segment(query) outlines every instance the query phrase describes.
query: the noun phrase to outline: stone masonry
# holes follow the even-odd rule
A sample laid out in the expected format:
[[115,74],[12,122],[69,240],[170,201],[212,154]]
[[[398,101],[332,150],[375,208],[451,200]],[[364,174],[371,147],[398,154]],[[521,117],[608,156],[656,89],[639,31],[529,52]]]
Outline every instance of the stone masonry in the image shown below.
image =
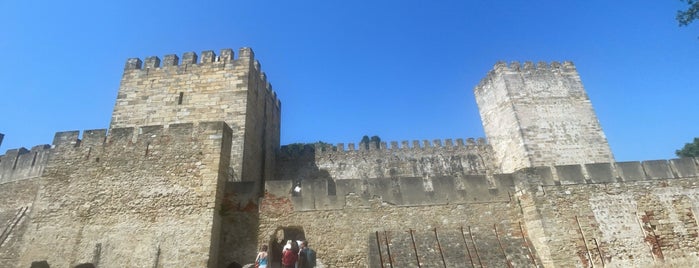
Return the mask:
[[495,68],[481,81],[474,91],[486,134],[490,143],[494,148],[496,163],[502,172],[512,172],[524,167],[584,163],[607,162],[613,161],[612,153],[576,70],[571,62],[549,64],[542,62],[536,65],[529,62],[522,65],[514,61],[509,67],[503,63],[496,64]]
[[281,105],[250,48],[241,48],[236,59],[231,49],[198,54],[171,55],[127,60],[109,129],[59,132],[51,144],[8,150],[0,159],[0,267],[222,267],[252,263],[261,244],[269,246],[271,268],[279,268],[282,245],[288,240],[308,240],[317,253],[319,267],[690,267],[699,262],[699,159],[690,158],[616,163],[573,63],[498,63],[474,89],[487,139],[456,139],[368,144],[279,145]]

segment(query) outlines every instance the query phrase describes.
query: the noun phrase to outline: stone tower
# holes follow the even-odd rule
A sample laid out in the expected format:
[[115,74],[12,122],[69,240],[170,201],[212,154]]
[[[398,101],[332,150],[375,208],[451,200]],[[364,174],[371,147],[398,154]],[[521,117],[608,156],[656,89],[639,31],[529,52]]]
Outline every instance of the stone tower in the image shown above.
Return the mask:
[[537,66],[528,61],[522,65],[514,61],[509,67],[504,63],[498,63],[474,90],[486,136],[494,150],[494,158],[501,171],[509,173],[524,167],[607,162],[613,162],[613,157],[610,148],[574,65],[570,62],[548,64],[541,62]]
[[228,181],[260,181],[273,175],[274,151],[279,147],[280,137],[280,103],[263,73],[250,48],[241,48],[237,59],[231,49],[223,49],[218,57],[213,51],[203,51],[200,60],[194,52],[185,53],[180,61],[177,55],[166,55],[162,61],[157,57],[147,57],[144,62],[134,57],[127,61],[110,123],[110,129],[118,128],[214,121],[224,121],[231,127],[233,134],[229,175]]

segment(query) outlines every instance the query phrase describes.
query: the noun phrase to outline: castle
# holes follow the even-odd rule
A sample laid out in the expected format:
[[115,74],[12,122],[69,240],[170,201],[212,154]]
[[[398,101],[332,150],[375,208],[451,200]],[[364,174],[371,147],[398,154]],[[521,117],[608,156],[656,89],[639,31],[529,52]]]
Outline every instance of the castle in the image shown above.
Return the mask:
[[176,55],[127,60],[109,129],[57,132],[52,144],[13,149],[0,156],[0,267],[225,267],[234,262],[243,264],[252,262],[260,245],[269,245],[273,263],[277,261],[283,241],[307,239],[324,267],[684,267],[698,262],[699,161],[693,158],[616,163],[573,63],[498,63],[474,89],[487,139],[467,139],[332,145],[280,146],[280,122],[281,104],[250,48],[241,48],[235,57],[232,49]]

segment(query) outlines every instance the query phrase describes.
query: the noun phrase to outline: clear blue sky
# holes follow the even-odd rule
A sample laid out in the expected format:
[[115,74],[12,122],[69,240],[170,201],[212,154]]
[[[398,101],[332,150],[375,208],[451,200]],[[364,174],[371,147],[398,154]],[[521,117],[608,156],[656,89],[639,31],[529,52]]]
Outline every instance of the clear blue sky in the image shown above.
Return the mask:
[[682,4],[679,0],[647,1],[408,1],[108,1],[11,1],[0,1],[0,50],[3,54],[0,70],[0,132],[6,135],[0,150],[51,143],[56,131],[107,128],[126,58],[226,49],[252,46],[282,102],[282,143],[323,141],[333,143],[358,142],[363,135],[378,135],[385,141],[484,137],[472,90],[497,61],[573,61],[577,67],[617,160],[622,161],[673,158],[675,150],[699,134],[697,100],[699,96],[699,23],[681,29],[673,17]]

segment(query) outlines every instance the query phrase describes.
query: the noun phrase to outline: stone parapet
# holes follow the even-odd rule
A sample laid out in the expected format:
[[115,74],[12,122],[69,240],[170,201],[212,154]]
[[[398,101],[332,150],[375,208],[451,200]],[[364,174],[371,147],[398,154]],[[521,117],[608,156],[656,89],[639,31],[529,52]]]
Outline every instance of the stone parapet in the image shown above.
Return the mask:
[[[682,179],[699,177],[699,160],[695,158],[681,158],[679,159],[637,161],[623,162],[597,163],[574,165],[567,165],[545,166],[522,169],[514,173],[522,175],[528,174],[537,180],[529,182],[540,186],[561,185],[584,184],[619,183],[645,181],[653,181],[669,179]],[[527,176],[518,176],[518,178],[524,178]]]

